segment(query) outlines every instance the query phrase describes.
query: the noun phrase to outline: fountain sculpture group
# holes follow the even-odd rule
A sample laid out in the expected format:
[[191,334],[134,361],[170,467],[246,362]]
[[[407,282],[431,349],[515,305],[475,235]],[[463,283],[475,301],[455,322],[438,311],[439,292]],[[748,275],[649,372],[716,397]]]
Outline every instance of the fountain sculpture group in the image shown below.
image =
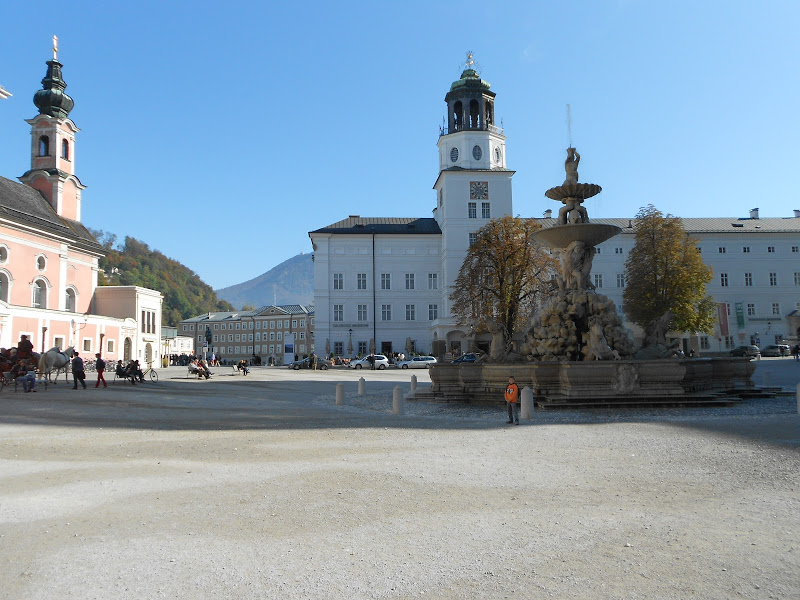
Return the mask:
[[434,365],[431,369],[431,395],[439,400],[500,400],[508,375],[513,375],[521,386],[530,386],[536,394],[536,404],[541,408],[598,406],[732,404],[742,395],[756,392],[751,378],[756,365],[747,359],[719,358],[663,358],[674,354],[659,336],[647,335],[644,348],[637,350],[612,301],[596,291],[590,277],[597,245],[619,234],[622,230],[614,225],[591,223],[583,203],[601,191],[600,185],[578,182],[579,155],[575,148],[568,148],[565,162],[566,178],[562,185],[547,190],[546,197],[561,202],[557,224],[534,233],[535,241],[552,250],[557,257],[556,289],[546,306],[531,317],[524,344],[516,362],[498,361]]

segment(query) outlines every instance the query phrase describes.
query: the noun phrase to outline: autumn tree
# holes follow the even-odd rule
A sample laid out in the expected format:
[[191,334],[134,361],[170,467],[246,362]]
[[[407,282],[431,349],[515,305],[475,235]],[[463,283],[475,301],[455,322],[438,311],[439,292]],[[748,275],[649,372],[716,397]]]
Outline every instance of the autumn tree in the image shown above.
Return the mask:
[[555,268],[554,261],[543,247],[532,240],[531,235],[541,227],[536,220],[507,216],[492,220],[477,232],[476,240],[470,247],[450,295],[453,314],[461,325],[468,325],[474,333],[492,332],[501,334],[505,352],[511,351],[511,338],[514,333],[523,329],[531,313],[552,290],[551,276]]
[[712,269],[704,263],[695,242],[685,231],[680,219],[669,214],[665,216],[651,204],[637,212],[635,223],[635,243],[625,264],[625,289],[623,295],[624,309],[630,320],[643,328],[653,320],[662,316],[669,310],[673,313],[671,329],[679,331],[698,332],[710,332],[714,323],[715,307],[713,299],[706,295],[706,285],[712,280]]

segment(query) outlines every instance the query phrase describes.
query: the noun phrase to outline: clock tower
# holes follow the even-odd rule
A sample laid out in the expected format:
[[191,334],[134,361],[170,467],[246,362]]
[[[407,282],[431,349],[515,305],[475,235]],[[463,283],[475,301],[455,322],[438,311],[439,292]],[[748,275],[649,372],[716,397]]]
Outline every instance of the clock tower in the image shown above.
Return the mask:
[[445,97],[447,108],[446,126],[441,127],[438,144],[439,152],[439,174],[434,185],[438,203],[434,215],[442,232],[441,268],[444,287],[443,301],[445,318],[440,320],[438,338],[442,339],[452,328],[454,321],[450,316],[449,290],[454,283],[475,233],[492,219],[512,214],[512,189],[511,180],[514,172],[506,168],[506,139],[502,127],[497,126],[495,118],[495,93],[490,90],[490,84],[481,78],[469,52],[465,69],[458,80],[453,83]]

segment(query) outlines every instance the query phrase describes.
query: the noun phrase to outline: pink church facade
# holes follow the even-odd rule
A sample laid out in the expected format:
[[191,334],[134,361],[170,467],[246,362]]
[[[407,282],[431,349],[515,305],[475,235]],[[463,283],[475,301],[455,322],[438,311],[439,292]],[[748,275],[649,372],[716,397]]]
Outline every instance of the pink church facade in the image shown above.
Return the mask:
[[98,287],[98,262],[105,252],[81,221],[81,195],[85,187],[75,174],[75,145],[78,129],[69,117],[74,102],[64,91],[66,85],[61,77],[61,65],[54,56],[42,81],[44,87],[33,97],[40,114],[27,121],[31,126],[31,169],[19,177],[19,183],[0,176],[0,347],[15,347],[21,335],[27,335],[38,352],[56,346],[62,349],[72,346],[83,355],[101,352],[105,360],[132,359],[159,364],[162,295],[157,291],[134,286]]

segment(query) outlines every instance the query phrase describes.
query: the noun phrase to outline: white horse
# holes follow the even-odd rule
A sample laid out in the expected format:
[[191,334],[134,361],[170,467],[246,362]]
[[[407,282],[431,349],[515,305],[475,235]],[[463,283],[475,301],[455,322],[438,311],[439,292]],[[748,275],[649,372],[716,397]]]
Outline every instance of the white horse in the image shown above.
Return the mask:
[[[70,362],[74,354],[74,348],[70,346],[62,352],[59,348],[54,347],[46,352],[41,354],[39,361],[39,371],[42,378],[46,377],[56,384],[59,373],[63,370],[65,377],[68,383],[68,375]],[[55,379],[52,379],[52,372],[55,372]]]

